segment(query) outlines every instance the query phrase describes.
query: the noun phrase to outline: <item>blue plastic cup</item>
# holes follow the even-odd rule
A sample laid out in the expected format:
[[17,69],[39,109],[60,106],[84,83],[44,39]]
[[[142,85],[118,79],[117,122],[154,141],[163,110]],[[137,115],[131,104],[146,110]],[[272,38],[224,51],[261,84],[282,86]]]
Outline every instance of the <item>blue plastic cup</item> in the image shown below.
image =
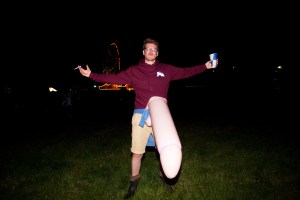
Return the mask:
[[217,53],[213,53],[209,55],[212,65],[213,68],[216,68],[217,66]]

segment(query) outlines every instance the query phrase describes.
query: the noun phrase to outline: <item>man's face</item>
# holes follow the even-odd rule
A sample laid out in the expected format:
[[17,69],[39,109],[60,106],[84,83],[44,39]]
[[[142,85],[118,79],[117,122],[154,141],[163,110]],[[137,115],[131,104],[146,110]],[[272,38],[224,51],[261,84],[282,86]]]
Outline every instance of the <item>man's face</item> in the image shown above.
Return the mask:
[[143,51],[143,55],[144,55],[146,60],[151,61],[155,60],[158,55],[157,46],[154,44],[149,43],[145,45],[147,46],[146,47]]

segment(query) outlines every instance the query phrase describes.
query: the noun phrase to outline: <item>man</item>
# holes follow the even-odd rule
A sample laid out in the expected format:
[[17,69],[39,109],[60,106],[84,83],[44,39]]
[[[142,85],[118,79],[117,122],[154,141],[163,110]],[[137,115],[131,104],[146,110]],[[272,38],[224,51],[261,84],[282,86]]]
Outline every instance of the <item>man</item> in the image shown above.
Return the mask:
[[141,177],[140,175],[140,171],[143,154],[145,153],[146,145],[150,134],[156,135],[154,134],[150,123],[145,123],[145,121],[150,119],[147,115],[147,107],[149,99],[154,96],[161,97],[167,100],[169,85],[172,80],[177,80],[191,77],[213,67],[210,60],[204,64],[186,68],[181,68],[170,65],[171,64],[160,63],[157,59],[159,52],[159,42],[151,38],[144,39],[143,50],[144,59],[141,59],[138,64],[130,67],[116,74],[97,74],[92,72],[87,64],[86,69],[79,66],[79,70],[82,75],[98,82],[104,83],[127,84],[131,84],[133,87],[135,92],[134,113],[132,117],[132,137],[131,150],[132,154],[130,182],[131,182],[128,192],[125,196],[125,198],[129,198],[133,196],[137,188],[138,183]]

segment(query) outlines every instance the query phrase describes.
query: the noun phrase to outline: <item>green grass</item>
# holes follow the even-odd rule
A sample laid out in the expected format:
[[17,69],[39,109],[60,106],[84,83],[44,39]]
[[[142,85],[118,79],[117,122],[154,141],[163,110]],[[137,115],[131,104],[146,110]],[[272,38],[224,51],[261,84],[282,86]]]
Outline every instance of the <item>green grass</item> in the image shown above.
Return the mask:
[[[181,139],[183,156],[182,165],[174,186],[175,191],[169,194],[159,178],[159,164],[154,151],[148,151],[143,160],[141,172],[142,177],[135,195],[132,199],[191,199],[216,200],[220,199],[237,200],[251,200],[258,199],[271,200],[282,199],[287,200],[300,199],[300,193],[299,189],[300,177],[298,141],[295,136],[290,135],[284,131],[277,131],[271,128],[225,124],[200,123],[195,121],[186,121],[175,122]],[[14,141],[12,136],[9,142],[2,142],[1,149],[1,169],[0,180],[1,188],[0,199],[27,200],[69,200],[122,199],[129,186],[130,164],[130,136],[131,130],[130,121],[99,121],[92,123],[71,123],[49,129],[42,128],[24,133],[19,141]]]

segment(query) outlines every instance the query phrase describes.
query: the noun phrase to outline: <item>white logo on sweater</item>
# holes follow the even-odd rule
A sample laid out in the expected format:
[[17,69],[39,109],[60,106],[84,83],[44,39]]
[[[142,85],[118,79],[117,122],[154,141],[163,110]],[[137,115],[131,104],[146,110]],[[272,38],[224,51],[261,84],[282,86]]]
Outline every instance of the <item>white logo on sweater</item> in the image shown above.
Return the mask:
[[157,77],[162,76],[160,77],[164,77],[164,74],[161,72],[157,72]]

